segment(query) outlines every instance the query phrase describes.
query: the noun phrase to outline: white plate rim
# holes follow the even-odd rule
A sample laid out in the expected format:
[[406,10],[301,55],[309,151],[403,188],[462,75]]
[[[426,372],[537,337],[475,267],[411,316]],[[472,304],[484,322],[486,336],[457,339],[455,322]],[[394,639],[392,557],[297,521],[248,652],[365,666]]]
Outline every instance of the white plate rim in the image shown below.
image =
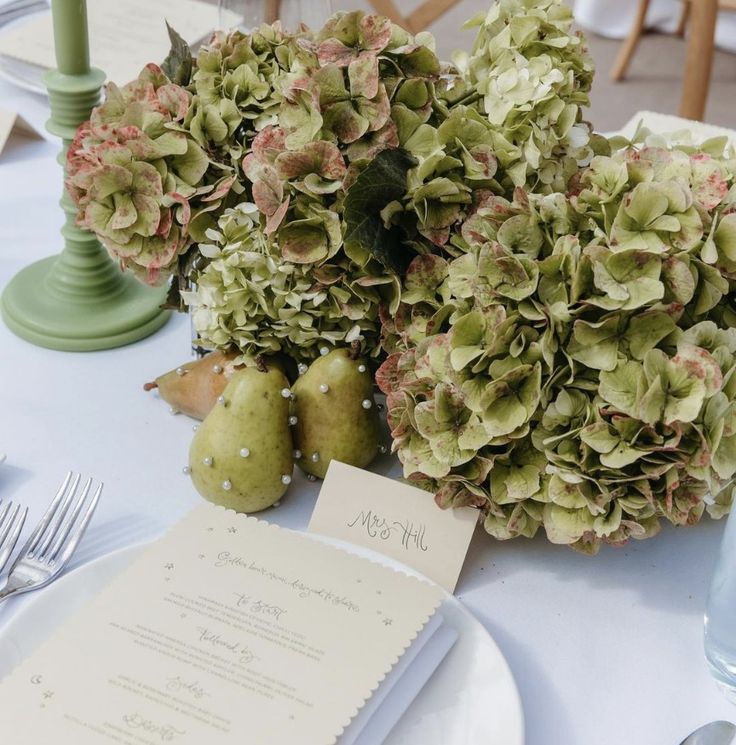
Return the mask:
[[[39,632],[33,628],[37,623],[28,617],[38,618],[44,606],[51,606],[58,612],[58,603],[70,597],[64,590],[69,583],[73,586],[89,576],[93,576],[110,564],[119,565],[114,574],[124,571],[155,539],[135,543],[96,557],[60,577],[56,582],[37,595],[27,597],[23,607],[13,614],[0,632],[0,641],[11,639],[32,640],[30,645],[36,648],[48,637],[42,632],[39,639]],[[449,604],[463,616],[464,622],[482,636],[489,652],[493,654],[495,667],[502,678],[499,682],[509,697],[497,711],[504,719],[504,742],[497,745],[524,745],[524,721],[522,704],[517,687],[510,668],[498,645],[483,624],[452,594],[441,588],[445,603]],[[433,581],[412,568],[384,555],[361,546],[327,536],[303,531],[293,531],[418,578],[435,585]],[[0,654],[0,681],[12,668],[5,667]],[[448,743],[448,745],[467,745],[464,743]],[[486,711],[485,715],[491,715],[492,711]],[[94,585],[94,579],[89,584]]]

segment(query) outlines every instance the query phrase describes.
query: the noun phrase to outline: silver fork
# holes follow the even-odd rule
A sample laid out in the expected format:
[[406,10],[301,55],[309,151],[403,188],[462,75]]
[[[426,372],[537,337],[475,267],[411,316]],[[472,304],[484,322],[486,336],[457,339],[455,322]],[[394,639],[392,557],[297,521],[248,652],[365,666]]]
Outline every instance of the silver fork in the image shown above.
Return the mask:
[[17,542],[24,524],[27,514],[27,508],[21,509],[20,505],[16,505],[13,511],[13,503],[9,502],[3,507],[2,499],[0,501],[0,577],[5,566],[8,561]]
[[9,570],[7,582],[0,592],[0,603],[8,597],[44,587],[58,577],[68,563],[84,534],[98,504],[104,485],[100,483],[91,497],[92,477],[86,481],[81,493],[77,494],[81,476],[70,471],[65,478],[49,508],[23,547]]

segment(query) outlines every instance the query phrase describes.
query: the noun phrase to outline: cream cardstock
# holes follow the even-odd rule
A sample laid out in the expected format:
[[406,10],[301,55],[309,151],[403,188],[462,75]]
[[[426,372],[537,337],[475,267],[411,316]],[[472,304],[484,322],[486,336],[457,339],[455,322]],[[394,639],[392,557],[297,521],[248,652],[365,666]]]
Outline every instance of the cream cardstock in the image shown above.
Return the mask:
[[[217,26],[217,3],[207,3],[196,0],[91,0],[87,5],[88,13],[91,63],[106,72],[109,80],[122,85],[135,78],[146,63],[153,62],[160,64],[167,55],[170,44],[165,25],[166,19],[188,43],[194,43],[208,36]],[[44,69],[56,68],[51,14],[37,16],[2,33],[0,37],[0,53],[19,61]]]
[[0,740],[16,745],[37,745],[42,742],[81,745],[161,745],[229,745],[239,742],[257,745],[331,745],[437,609],[442,599],[441,589],[294,532],[209,505],[199,506],[0,683]]
[[42,139],[42,135],[29,123],[20,115],[15,112],[0,107],[0,154],[4,149],[6,144],[13,130],[20,132],[26,136],[38,139]]
[[453,593],[477,522],[478,511],[472,508],[440,510],[429,493],[401,482],[374,474],[333,460],[324,481],[308,527],[310,531],[334,537],[372,549],[405,563]]

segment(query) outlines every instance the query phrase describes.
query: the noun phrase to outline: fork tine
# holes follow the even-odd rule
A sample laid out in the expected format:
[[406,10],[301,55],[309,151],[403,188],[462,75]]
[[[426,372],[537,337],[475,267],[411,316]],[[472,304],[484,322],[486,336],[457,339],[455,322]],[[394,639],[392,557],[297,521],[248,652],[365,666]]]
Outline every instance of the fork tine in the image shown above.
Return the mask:
[[[0,513],[0,528],[1,528],[9,512],[12,507],[12,502],[7,502],[5,506]],[[2,545],[3,540],[0,536],[0,545]],[[0,499],[0,507],[4,503]]]
[[20,505],[16,505],[13,513],[8,517],[10,511],[13,506],[13,502],[8,502],[6,506],[0,514],[0,548],[2,548],[11,530],[17,515],[20,509]]
[[54,541],[55,537],[62,528],[64,520],[72,505],[84,501],[89,491],[92,481],[91,477],[87,480],[81,494],[77,497],[76,491],[82,474],[78,474],[67,494],[56,511],[51,521],[42,535],[39,539],[39,546],[32,549],[34,556],[40,560],[45,560],[48,549]]
[[75,526],[84,506],[91,488],[92,478],[89,478],[86,482],[80,496],[76,499],[74,507],[70,516],[64,525],[58,531],[52,547],[44,557],[51,563],[55,560],[61,548],[66,541]]
[[97,507],[105,483],[101,482],[95,492],[78,526],[70,536],[65,545],[60,546],[61,554],[57,562],[60,568],[66,564],[73,554],[77,546],[83,537]]
[[10,571],[12,571],[20,560],[26,555],[31,552],[32,547],[36,544],[38,538],[45,529],[52,517],[60,501],[68,486],[74,472],[69,471],[58,490],[54,499],[45,514],[23,546],[14,563]]
[[2,571],[10,556],[17,542],[25,522],[27,515],[27,509],[23,509],[20,513],[20,505],[17,505],[4,530],[0,539],[0,571]]
[[14,525],[7,545],[9,546],[11,551],[14,547],[21,533],[28,513],[28,508],[23,508],[22,512],[19,513],[20,504],[19,506],[18,504],[12,518]]

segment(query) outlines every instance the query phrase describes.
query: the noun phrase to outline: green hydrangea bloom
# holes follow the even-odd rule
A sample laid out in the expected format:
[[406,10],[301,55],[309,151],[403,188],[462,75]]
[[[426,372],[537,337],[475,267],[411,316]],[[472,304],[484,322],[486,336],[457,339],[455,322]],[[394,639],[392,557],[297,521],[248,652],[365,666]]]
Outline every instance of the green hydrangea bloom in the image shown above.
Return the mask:
[[602,543],[617,544],[655,534],[663,517],[678,526],[697,522],[706,509],[718,517],[727,510],[736,467],[736,331],[733,327],[731,256],[736,248],[736,172],[732,154],[644,146],[596,158],[575,180],[571,195],[516,192],[513,202],[494,196],[463,224],[457,258],[418,257],[407,272],[400,310],[384,330],[385,343],[395,349],[377,376],[387,397],[394,444],[407,477],[434,491],[443,506],[471,504],[482,508],[486,530],[499,539],[533,535],[542,526],[549,540],[594,553]]
[[208,243],[200,245],[200,250],[209,262],[192,277],[197,288],[184,294],[184,299],[192,308],[193,323],[203,345],[220,348],[235,347],[252,360],[260,354],[286,353],[295,360],[307,362],[319,355],[319,348],[326,343],[337,345],[360,341],[368,354],[377,355],[379,330],[378,307],[380,295],[376,287],[366,282],[349,262],[342,260],[326,262],[316,269],[287,261],[260,228],[261,216],[254,204],[244,203],[225,211],[219,220],[217,229],[208,230]]
[[582,120],[582,108],[588,105],[593,76],[593,64],[581,35],[572,32],[573,17],[570,7],[561,0],[500,0],[467,25],[479,27],[471,56],[457,54],[456,62],[464,74],[467,86],[479,99],[476,105],[492,125],[494,133],[494,148],[511,184],[515,186],[527,185],[538,191],[564,191],[569,178],[592,158],[591,127]]

